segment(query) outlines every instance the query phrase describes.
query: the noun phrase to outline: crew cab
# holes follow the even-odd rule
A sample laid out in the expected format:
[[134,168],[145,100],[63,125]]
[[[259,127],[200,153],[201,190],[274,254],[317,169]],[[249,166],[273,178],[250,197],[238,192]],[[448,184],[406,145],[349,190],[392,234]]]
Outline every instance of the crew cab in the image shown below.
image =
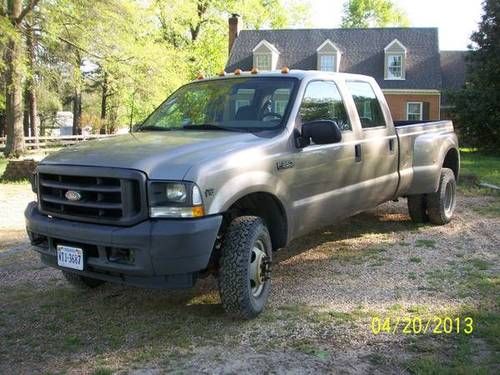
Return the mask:
[[69,281],[80,286],[95,287],[107,281],[149,288],[180,288],[193,286],[198,278],[213,275],[217,278],[223,307],[229,313],[245,318],[255,318],[264,308],[271,289],[273,251],[284,247],[295,238],[391,200],[407,198],[410,217],[415,221],[441,225],[450,222],[454,211],[460,162],[458,144],[451,121],[394,123],[383,94],[374,79],[359,75],[283,69],[275,72],[237,72],[192,82],[176,90],[140,125],[128,134],[86,142],[49,155],[39,164],[33,180],[37,201],[30,203],[25,212],[27,231],[43,262],[61,270]]

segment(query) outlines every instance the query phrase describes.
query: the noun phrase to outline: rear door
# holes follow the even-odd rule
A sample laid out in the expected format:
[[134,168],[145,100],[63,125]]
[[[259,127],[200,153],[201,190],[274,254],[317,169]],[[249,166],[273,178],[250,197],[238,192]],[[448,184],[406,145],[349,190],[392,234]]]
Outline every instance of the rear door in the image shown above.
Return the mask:
[[346,85],[356,107],[356,113],[353,121],[358,122],[361,132],[359,140],[355,145],[356,160],[360,167],[358,180],[359,184],[358,194],[362,197],[363,209],[371,208],[393,198],[398,185],[398,141],[390,115],[385,112],[380,102],[384,96],[377,87],[368,81],[358,80],[347,80]]
[[340,218],[348,216],[354,211],[359,203],[359,197],[351,195],[352,186],[358,180],[358,176],[361,171],[361,165],[355,161],[354,144],[357,138],[337,83],[325,80],[316,80],[308,83],[302,99],[296,126],[300,129],[303,123],[319,120],[333,120],[337,122],[342,131],[342,139],[340,143],[321,145],[312,144],[302,149],[297,149],[294,156],[294,168],[289,170],[290,175],[288,179],[296,220],[296,232],[300,234],[322,225],[327,225]]

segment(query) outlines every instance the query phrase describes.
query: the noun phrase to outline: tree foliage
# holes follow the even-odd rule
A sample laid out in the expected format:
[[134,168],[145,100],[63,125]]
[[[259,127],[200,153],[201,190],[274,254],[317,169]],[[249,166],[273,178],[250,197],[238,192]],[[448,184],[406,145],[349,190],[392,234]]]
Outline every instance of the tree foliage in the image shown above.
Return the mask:
[[[22,79],[16,81],[22,92],[29,91],[37,98],[37,106],[42,128],[52,121],[57,110],[73,111],[75,133],[88,126],[97,131],[112,131],[118,127],[129,126],[140,121],[158,105],[169,93],[201,72],[210,75],[221,72],[227,60],[227,18],[232,13],[239,13],[246,28],[279,27],[307,22],[308,8],[296,0],[90,0],[39,0],[30,9],[32,13],[28,25],[25,18],[21,24],[15,26],[7,15],[6,6],[14,0],[0,0],[0,55],[5,56],[8,43],[15,39],[21,45],[26,44],[28,26],[33,32],[35,42],[33,59],[27,59],[27,52],[21,49],[18,61],[29,61],[19,65]],[[0,112],[4,107],[6,60],[0,61],[0,87],[4,87],[0,96]],[[16,3],[22,2],[25,9],[36,0],[15,0]]]
[[409,26],[409,21],[404,11],[400,9],[390,0],[349,0],[344,3],[344,15],[342,19],[341,27],[346,28],[359,28],[378,27],[401,26],[405,27]]
[[498,152],[500,145],[500,29],[499,21],[500,17],[500,2],[496,0],[485,0],[483,4],[484,13],[480,22],[478,31],[474,32],[471,37],[472,44],[467,59],[467,79],[464,89],[452,94],[455,115],[460,126],[460,134],[465,144],[485,150]]

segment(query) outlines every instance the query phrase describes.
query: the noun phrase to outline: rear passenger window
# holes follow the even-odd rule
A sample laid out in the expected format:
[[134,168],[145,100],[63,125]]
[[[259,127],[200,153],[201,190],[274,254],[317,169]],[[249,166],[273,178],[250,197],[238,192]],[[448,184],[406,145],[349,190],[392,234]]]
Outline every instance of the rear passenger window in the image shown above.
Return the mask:
[[319,120],[331,120],[336,121],[339,127],[342,131],[351,130],[351,125],[348,118],[343,101],[335,83],[328,81],[314,81],[308,84],[299,112],[303,123]]
[[386,127],[385,120],[378,100],[372,87],[368,82],[352,81],[347,81],[346,84],[350,91],[356,106],[362,128]]

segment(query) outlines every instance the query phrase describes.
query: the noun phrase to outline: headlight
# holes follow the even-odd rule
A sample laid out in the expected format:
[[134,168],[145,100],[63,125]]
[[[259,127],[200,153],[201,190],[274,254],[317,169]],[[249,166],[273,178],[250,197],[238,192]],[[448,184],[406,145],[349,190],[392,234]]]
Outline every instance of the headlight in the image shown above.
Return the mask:
[[149,203],[150,217],[159,218],[163,217],[176,218],[188,218],[205,216],[202,198],[200,190],[194,183],[186,182],[154,182],[149,183]]
[[166,184],[166,196],[168,200],[172,202],[185,203],[187,198],[187,192],[186,187],[184,184],[178,183],[168,183],[170,184]]

